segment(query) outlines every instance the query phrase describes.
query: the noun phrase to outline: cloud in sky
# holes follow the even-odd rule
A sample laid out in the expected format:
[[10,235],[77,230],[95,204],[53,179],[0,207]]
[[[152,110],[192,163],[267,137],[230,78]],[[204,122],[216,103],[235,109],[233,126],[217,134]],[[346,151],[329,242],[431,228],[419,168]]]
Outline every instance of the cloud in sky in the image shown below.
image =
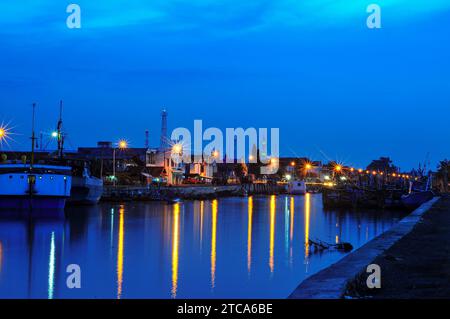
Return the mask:
[[[299,26],[303,25],[317,28],[344,25],[356,17],[364,20],[367,15],[365,8],[372,3],[376,3],[389,13],[390,17],[400,19],[412,19],[442,10],[450,8],[450,2],[446,0],[429,0],[425,2],[421,0],[313,0],[306,1],[292,0],[249,0],[243,1],[221,0],[159,0],[145,1],[141,0],[113,1],[102,1],[80,0],[75,2],[82,7],[83,27],[87,29],[116,28],[139,25],[149,25],[156,30],[185,30],[202,28],[214,32],[236,32],[249,31],[268,28]],[[66,15],[65,8],[68,3],[48,0],[21,0],[20,5],[15,1],[4,2],[0,3],[0,32],[4,34],[30,30],[50,30],[63,29]]]

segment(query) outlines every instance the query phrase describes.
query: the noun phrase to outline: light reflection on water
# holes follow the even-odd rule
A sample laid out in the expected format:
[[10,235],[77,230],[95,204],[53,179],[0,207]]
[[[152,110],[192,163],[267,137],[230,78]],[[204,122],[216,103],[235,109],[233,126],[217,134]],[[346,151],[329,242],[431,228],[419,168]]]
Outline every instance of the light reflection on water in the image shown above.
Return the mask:
[[120,299],[122,295],[123,273],[124,246],[124,226],[125,210],[123,206],[120,206],[119,211],[119,223],[117,251],[117,299]]
[[[105,203],[95,207],[69,207],[65,219],[56,220],[0,219],[0,298],[252,298],[286,298],[304,278],[343,258],[344,254],[337,252],[315,253],[309,249],[308,239],[316,238],[330,242],[349,241],[357,248],[390,227],[404,215],[397,212],[375,212],[323,211],[321,195],[308,195],[302,196],[276,196],[220,199],[209,201],[189,201],[172,205],[160,203],[128,203],[121,205]],[[67,289],[65,268],[70,264],[80,264],[82,273],[81,289]]]

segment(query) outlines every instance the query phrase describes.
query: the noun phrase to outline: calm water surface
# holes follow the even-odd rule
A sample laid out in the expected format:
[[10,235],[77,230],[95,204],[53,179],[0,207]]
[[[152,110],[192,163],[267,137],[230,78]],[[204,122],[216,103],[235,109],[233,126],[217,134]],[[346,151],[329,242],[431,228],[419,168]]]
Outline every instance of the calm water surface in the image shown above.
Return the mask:
[[[319,238],[329,242],[348,241],[356,248],[388,229],[402,217],[403,213],[368,211],[355,212],[343,211],[323,211],[321,194],[302,196],[277,196],[221,199],[209,201],[189,201],[173,205],[154,203],[103,204],[93,207],[71,207],[66,210],[66,218],[61,220],[0,219],[0,298],[232,298],[286,298],[302,280],[345,256],[339,252],[313,253],[305,242],[309,239]],[[82,268],[81,289],[68,289],[66,285],[66,266],[77,263]]]

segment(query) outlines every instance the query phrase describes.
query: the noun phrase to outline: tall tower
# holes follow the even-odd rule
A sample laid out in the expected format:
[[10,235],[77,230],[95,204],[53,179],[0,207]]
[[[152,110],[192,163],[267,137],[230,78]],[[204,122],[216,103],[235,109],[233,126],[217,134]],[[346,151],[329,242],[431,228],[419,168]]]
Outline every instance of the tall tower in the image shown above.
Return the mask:
[[145,132],[145,148],[147,148],[148,150],[149,146],[149,132],[147,129]]
[[164,151],[167,147],[168,143],[167,130],[167,111],[164,109],[163,109],[161,114],[161,118],[162,122],[161,123],[161,130],[160,147],[160,151]]

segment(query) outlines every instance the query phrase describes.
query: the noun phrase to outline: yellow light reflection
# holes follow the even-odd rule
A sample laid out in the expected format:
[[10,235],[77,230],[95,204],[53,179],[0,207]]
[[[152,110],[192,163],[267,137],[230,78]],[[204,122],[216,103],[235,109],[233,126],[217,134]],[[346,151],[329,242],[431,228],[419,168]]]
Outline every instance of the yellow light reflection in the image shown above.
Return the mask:
[[217,200],[213,200],[212,203],[212,225],[211,246],[211,285],[213,289],[215,287],[215,283],[216,261],[216,242],[217,222],[218,204]]
[[252,229],[253,201],[253,197],[251,196],[249,197],[248,198],[248,230],[247,249],[247,266],[249,274],[250,274],[251,268],[251,263],[252,243]]
[[172,287],[171,294],[172,298],[176,298],[178,286],[178,270],[179,248],[179,214],[180,208],[179,203],[174,204],[173,212],[174,216],[173,217],[173,228],[172,235],[173,233],[172,254]]
[[[200,248],[202,248],[203,232],[203,227],[204,209],[204,201],[201,201],[200,204]],[[200,251],[202,251],[201,249]]]
[[293,244],[294,226],[294,216],[295,212],[294,211],[295,205],[295,201],[294,197],[291,197],[290,200],[290,241],[289,256],[289,260],[292,265],[293,259]]
[[290,200],[290,215],[291,213],[290,220],[290,238],[291,242],[293,240],[294,228],[294,208],[295,206],[294,197],[291,197]]
[[305,257],[308,257],[309,255],[309,239],[310,225],[310,221],[311,201],[311,196],[308,192],[305,196]]
[[117,286],[118,284],[117,293],[117,298],[120,299],[122,295],[123,275],[123,263],[124,241],[124,207],[120,205],[119,212],[119,227],[118,240],[117,263]]
[[274,271],[274,252],[275,232],[275,222],[276,202],[276,196],[272,195],[270,199],[270,239],[269,260],[269,267],[272,274]]

